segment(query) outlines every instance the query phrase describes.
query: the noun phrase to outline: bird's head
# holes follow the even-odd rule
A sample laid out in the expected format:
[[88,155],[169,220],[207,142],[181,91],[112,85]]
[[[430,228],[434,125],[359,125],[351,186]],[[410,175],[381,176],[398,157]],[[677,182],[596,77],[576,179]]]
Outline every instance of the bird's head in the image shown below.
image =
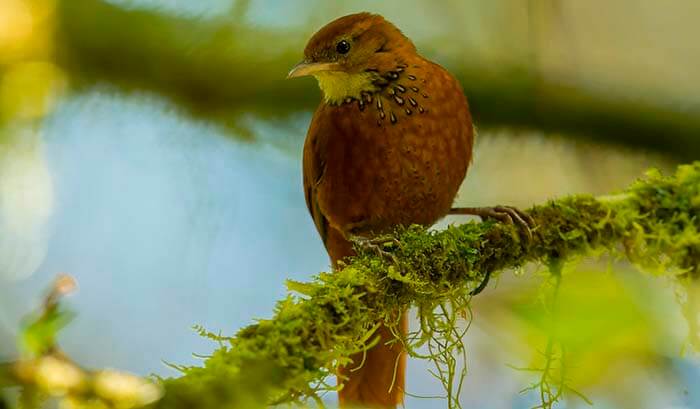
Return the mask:
[[416,52],[414,45],[399,29],[379,15],[367,13],[359,13],[338,18],[322,28],[311,37],[304,51],[304,60],[298,64],[290,71],[288,78],[313,75],[318,81],[327,103],[339,103],[347,98],[359,98],[363,92],[374,92],[378,90],[377,80],[385,73],[404,63],[405,59]]

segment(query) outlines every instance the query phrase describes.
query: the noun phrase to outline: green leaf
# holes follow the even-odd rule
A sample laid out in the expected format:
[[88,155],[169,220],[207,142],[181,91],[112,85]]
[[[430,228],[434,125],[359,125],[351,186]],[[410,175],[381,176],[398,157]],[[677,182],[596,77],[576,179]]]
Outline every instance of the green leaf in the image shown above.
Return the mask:
[[314,292],[315,286],[312,284],[307,283],[289,279],[285,281],[288,291],[293,292],[306,296],[312,296]]
[[37,318],[28,322],[23,328],[20,335],[20,350],[24,353],[32,357],[40,356],[48,352],[55,346],[58,332],[70,322],[74,318],[75,314],[69,311],[60,308],[60,306],[56,306],[47,310]]

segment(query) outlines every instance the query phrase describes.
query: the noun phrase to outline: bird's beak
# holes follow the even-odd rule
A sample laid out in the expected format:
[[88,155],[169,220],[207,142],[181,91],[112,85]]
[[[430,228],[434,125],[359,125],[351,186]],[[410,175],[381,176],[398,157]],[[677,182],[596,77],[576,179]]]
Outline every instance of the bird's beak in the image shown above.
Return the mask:
[[287,77],[288,79],[293,78],[305,76],[312,75],[319,72],[336,71],[340,71],[341,69],[339,64],[335,63],[329,63],[309,62],[303,61],[298,64],[292,68]]

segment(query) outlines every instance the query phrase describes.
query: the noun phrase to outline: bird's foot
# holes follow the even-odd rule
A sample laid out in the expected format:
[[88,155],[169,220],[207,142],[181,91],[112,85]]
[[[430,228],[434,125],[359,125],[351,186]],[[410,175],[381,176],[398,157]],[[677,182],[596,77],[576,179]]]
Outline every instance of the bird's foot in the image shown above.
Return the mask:
[[470,207],[452,208],[449,213],[452,215],[471,215],[478,216],[483,220],[494,219],[506,224],[516,225],[525,236],[526,242],[531,242],[533,238],[532,231],[536,225],[533,218],[526,212],[512,206],[495,206],[491,207]]
[[398,264],[398,260],[394,254],[386,250],[389,247],[398,248],[400,244],[396,238],[390,235],[376,236],[378,237],[369,238],[361,236],[353,236],[349,239],[356,247],[373,252],[378,256],[388,261]]
[[[470,215],[479,216],[482,220],[493,219],[497,220],[503,223],[517,226],[525,238],[526,244],[530,244],[533,239],[532,231],[536,225],[534,219],[526,212],[511,206],[495,206],[491,207],[474,207],[452,208],[448,214],[455,215]],[[469,295],[476,295],[483,291],[489,282],[491,272],[487,272],[483,280],[478,287],[471,291]]]

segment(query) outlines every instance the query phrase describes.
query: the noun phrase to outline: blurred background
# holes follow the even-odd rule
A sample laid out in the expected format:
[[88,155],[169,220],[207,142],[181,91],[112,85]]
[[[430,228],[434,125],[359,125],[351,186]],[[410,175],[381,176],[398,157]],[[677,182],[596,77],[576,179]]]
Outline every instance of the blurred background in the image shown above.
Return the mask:
[[[414,40],[422,54],[448,67],[462,82],[480,128],[474,162],[457,200],[460,205],[509,204],[527,206],[570,193],[606,194],[623,188],[651,166],[665,170],[700,157],[700,54],[697,45],[700,2],[640,0],[482,0],[428,1],[172,0],[0,0],[0,362],[17,356],[15,339],[22,317],[38,305],[47,286],[60,271],[74,275],[81,288],[67,303],[79,315],[62,334],[61,345],[77,362],[94,367],[113,367],[143,374],[176,375],[162,361],[191,364],[216,346],[189,329],[194,323],[228,335],[259,317],[270,317],[274,302],[285,295],[284,279],[306,280],[329,264],[306,209],[301,186],[301,147],[319,92],[314,80],[285,81],[286,72],[300,59],[306,39],[329,19],[363,10],[381,13]],[[624,263],[604,259],[568,264],[560,292],[560,339],[567,352],[567,382],[592,400],[597,408],[700,408],[700,362],[689,345],[684,311],[670,282],[641,274]],[[470,365],[462,400],[466,408],[529,408],[538,403],[537,392],[518,392],[537,380],[539,374],[511,368],[538,366],[547,342],[541,288],[546,276],[533,267],[526,274],[506,273],[473,302],[475,320],[466,338]],[[441,384],[427,373],[428,362],[410,361],[407,390],[415,395],[441,394]],[[443,401],[410,397],[407,408],[443,407]],[[571,395],[560,407],[587,407],[586,402]],[[464,219],[442,221],[438,227]]]

